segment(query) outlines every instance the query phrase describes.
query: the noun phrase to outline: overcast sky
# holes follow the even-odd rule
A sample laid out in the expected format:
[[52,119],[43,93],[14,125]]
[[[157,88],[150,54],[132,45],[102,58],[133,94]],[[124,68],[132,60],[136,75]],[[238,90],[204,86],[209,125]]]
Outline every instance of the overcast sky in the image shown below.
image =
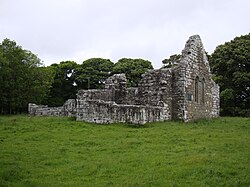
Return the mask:
[[211,54],[217,45],[222,44],[238,36],[250,33],[250,0],[0,0],[0,40],[7,38],[14,40],[25,49],[28,49],[38,56],[47,65],[67,60],[72,60],[80,63],[88,58],[97,57],[108,58],[115,63],[121,58],[125,57],[132,58],[141,58],[146,59],[152,62],[155,68],[161,67],[163,59],[168,57],[173,54],[180,53],[184,46],[186,41],[190,35],[199,34],[202,38],[205,49]]

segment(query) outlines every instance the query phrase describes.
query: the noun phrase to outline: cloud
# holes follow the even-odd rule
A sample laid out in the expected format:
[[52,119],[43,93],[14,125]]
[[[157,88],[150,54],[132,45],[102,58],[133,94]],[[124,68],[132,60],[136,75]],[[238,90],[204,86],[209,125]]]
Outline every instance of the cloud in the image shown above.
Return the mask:
[[247,0],[212,0],[208,1],[202,0],[192,0],[188,1],[178,0],[173,1],[169,0],[56,0],[45,0],[41,1],[25,0],[4,0],[0,2],[0,39],[9,38],[16,41],[20,45],[36,54],[48,65],[51,63],[58,63],[63,60],[75,60],[80,64],[84,58],[97,57],[109,58],[115,62],[119,59],[125,57],[139,57],[152,61],[155,67],[159,68],[163,59],[173,54],[181,52],[188,37],[193,34],[200,34],[203,40],[204,45],[207,51],[212,52],[216,46],[232,39],[237,35],[246,34],[250,31],[250,26],[246,23],[250,16],[248,9],[250,2]]

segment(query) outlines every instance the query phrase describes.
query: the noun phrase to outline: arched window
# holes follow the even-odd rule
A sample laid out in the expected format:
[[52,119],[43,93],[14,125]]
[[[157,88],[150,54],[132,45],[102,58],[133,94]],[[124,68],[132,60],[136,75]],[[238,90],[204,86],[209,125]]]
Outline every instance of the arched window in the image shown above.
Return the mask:
[[202,82],[202,89],[201,92],[202,90],[201,99],[202,103],[205,103],[205,80],[203,77]]
[[199,93],[198,88],[199,81],[199,77],[197,76],[195,79],[195,102],[198,102],[199,97],[198,96]]

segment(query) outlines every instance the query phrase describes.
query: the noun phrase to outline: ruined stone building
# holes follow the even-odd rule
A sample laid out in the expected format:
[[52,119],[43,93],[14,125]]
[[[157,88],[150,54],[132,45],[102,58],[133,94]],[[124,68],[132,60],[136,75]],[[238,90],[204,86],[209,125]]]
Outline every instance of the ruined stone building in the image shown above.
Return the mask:
[[143,124],[147,122],[162,121],[179,119],[184,121],[188,121],[201,118],[210,118],[219,116],[219,87],[212,79],[208,60],[200,38],[197,34],[189,38],[182,53],[179,64],[171,68],[166,68],[155,70],[149,70],[143,75],[138,87],[127,88],[127,80],[125,74],[116,74],[108,78],[105,83],[105,88],[101,90],[79,90],[77,94],[77,99],[69,100],[61,107],[50,107],[39,105],[29,104],[29,114],[34,115],[61,116],[75,116],[77,121],[82,121],[98,123],[113,123],[122,122],[139,124]]

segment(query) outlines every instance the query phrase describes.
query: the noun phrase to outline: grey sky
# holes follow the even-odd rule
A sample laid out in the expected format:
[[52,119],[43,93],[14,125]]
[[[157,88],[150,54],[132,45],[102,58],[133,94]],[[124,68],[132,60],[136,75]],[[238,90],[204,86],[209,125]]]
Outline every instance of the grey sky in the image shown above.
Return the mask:
[[207,51],[211,54],[216,46],[232,39],[237,36],[250,33],[250,0],[130,0],[0,0],[0,40],[7,38],[14,40],[25,49],[30,50],[43,60],[46,65],[66,60],[73,60],[79,63],[89,58],[96,57],[108,58],[115,62],[121,58],[125,57],[146,59],[151,61],[156,69],[162,66],[161,61],[172,54],[180,53],[183,48],[186,41],[190,35],[199,34]]

